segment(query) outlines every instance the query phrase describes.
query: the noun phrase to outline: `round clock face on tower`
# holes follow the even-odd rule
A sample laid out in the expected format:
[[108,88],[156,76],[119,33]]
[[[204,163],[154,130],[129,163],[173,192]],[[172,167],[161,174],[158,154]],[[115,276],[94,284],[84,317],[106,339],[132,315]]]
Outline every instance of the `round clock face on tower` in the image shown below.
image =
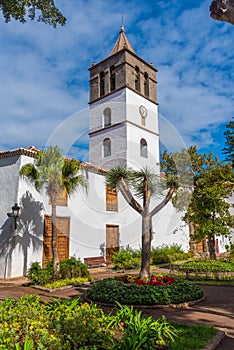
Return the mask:
[[139,112],[141,116],[141,117],[146,118],[147,114],[147,110],[145,106],[141,105],[139,108]]

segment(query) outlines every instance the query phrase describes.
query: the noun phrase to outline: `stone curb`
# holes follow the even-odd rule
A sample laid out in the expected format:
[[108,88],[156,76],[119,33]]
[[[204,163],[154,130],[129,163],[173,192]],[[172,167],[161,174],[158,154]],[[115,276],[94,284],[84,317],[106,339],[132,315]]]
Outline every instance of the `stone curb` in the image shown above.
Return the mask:
[[228,331],[227,329],[218,329],[217,333],[208,343],[202,350],[215,350],[216,348],[222,340],[226,335]]

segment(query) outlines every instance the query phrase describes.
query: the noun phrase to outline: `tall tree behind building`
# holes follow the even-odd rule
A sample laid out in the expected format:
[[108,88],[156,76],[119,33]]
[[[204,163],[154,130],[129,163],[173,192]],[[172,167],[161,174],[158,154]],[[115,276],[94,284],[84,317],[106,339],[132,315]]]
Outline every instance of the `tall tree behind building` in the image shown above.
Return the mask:
[[232,119],[226,126],[226,130],[224,133],[226,140],[225,144],[226,146],[223,150],[223,154],[226,154],[226,161],[230,162],[231,165],[234,170],[234,118],[232,118]]

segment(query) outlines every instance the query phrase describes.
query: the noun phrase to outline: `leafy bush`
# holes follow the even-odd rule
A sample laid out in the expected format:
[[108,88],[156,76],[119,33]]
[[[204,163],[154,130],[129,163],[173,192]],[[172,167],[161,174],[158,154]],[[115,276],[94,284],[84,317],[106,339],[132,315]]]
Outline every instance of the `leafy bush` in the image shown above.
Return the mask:
[[69,278],[70,279],[80,277],[90,278],[89,272],[87,266],[80,261],[72,257],[62,261],[60,261],[60,274],[55,276],[53,269],[53,263],[49,261],[43,269],[38,262],[33,262],[28,272],[28,277],[32,283],[32,284],[37,285],[43,286],[49,283],[53,283],[56,280],[60,280]]
[[70,258],[65,260],[60,261],[60,279],[66,278],[83,277],[89,277],[89,272],[87,266],[79,260],[78,260],[73,257]]
[[96,304],[80,304],[78,299],[62,300],[56,300],[52,303],[48,303],[36,296],[24,296],[20,300],[8,299],[0,304],[0,347],[2,350],[25,349],[69,350],[76,349],[89,350],[110,349],[114,350],[135,349],[155,349],[157,344],[164,345],[170,344],[178,334],[174,326],[168,323],[164,317],[156,321],[150,317],[146,318],[142,317],[141,313],[130,307],[120,305],[114,312],[106,315]]
[[161,345],[166,346],[170,344],[178,336],[179,332],[175,328],[175,327],[168,323],[163,315],[161,319],[155,320],[151,317],[145,318],[142,317],[142,312],[137,310],[133,309],[133,306],[129,307],[118,304],[119,308],[110,322],[109,327],[111,326],[118,329],[123,332],[123,336],[119,339],[118,344],[114,349],[117,350],[133,349],[146,350],[152,350],[157,349],[157,345]]
[[229,253],[231,257],[234,257],[234,243],[230,243],[230,244],[225,246],[225,248]]
[[51,303],[42,302],[44,301],[36,296],[23,296],[20,300],[8,299],[0,304],[0,348],[4,350],[8,350],[17,348],[21,349],[22,345],[29,344],[33,339],[34,349],[41,349],[58,350],[79,348],[88,349],[100,349],[109,348],[109,345],[113,343],[110,330],[106,330],[109,320],[104,314],[102,310],[98,309],[96,305],[80,304],[78,299],[66,300],[58,300]]
[[52,277],[52,276],[48,268],[42,268],[38,262],[33,262],[35,263],[32,263],[27,275],[31,282],[35,285],[43,285],[51,281]]
[[[78,299],[72,299],[56,300],[52,303],[45,302],[39,296],[24,296],[20,300],[16,300],[9,298],[0,303],[0,349],[3,350],[71,350],[75,349],[84,350],[101,350],[105,349],[120,350],[130,349],[149,350],[165,348],[177,350],[186,349],[190,349],[191,344],[194,345],[193,349],[197,350],[203,348],[209,339],[215,334],[216,330],[212,328],[199,325],[192,326],[182,325],[175,323],[168,323],[164,316],[157,321],[149,317],[142,317],[142,313],[130,307],[118,305],[111,313],[106,314],[96,305],[81,304]],[[197,336],[199,333],[199,340]]]
[[87,291],[87,298],[93,301],[97,302],[110,303],[114,304],[117,302],[124,304],[137,305],[162,305],[175,304],[198,299],[203,296],[203,290],[198,286],[192,284],[187,281],[178,281],[173,284],[162,286],[141,285],[133,284],[120,283],[119,278],[110,278],[98,281],[90,286]]
[[[182,250],[180,245],[174,244],[170,246],[165,245],[164,247],[156,248],[152,247],[151,256],[151,263],[154,265],[162,264],[166,263],[170,263],[174,261],[181,261],[186,260],[194,256],[192,253],[186,253]],[[126,269],[124,270],[132,269],[136,269],[140,268],[141,262],[141,250],[135,250],[129,247],[125,248],[127,249],[123,249],[113,255],[113,269],[117,270]]]
[[136,269],[140,267],[141,261],[140,263],[141,256],[141,252],[137,250],[135,250],[129,247],[125,248],[127,249],[123,249],[118,252],[115,253],[113,257],[113,269],[115,270],[128,269]]
[[61,344],[67,345],[66,349],[108,349],[114,344],[114,340],[112,337],[112,332],[110,328],[108,328],[109,319],[105,315],[101,308],[99,308],[94,304],[89,305],[87,304],[82,304],[75,309],[73,313],[62,313],[59,318],[53,320],[51,327],[54,331],[56,335],[60,340]]
[[151,253],[151,261],[153,265],[163,264],[166,263],[170,263],[174,261],[179,261],[186,260],[192,257],[194,255],[191,253],[186,253],[182,250],[180,245],[174,244],[170,246],[165,245],[165,246],[160,247],[156,248],[153,247]]

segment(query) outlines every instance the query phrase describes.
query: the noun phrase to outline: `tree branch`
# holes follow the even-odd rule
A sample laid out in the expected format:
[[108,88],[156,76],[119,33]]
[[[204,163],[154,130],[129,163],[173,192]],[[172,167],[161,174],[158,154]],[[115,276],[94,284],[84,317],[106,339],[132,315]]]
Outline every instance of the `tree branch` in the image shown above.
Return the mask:
[[118,185],[119,189],[121,192],[124,198],[131,207],[139,213],[141,214],[143,210],[142,206],[136,201],[132,195],[131,191],[130,191],[128,186],[126,182],[125,182],[123,178],[122,177],[119,181]]
[[150,213],[152,217],[157,213],[169,202],[172,197],[173,193],[175,192],[176,186],[174,185],[172,185],[168,191],[166,196],[163,201],[152,210],[151,213]]

